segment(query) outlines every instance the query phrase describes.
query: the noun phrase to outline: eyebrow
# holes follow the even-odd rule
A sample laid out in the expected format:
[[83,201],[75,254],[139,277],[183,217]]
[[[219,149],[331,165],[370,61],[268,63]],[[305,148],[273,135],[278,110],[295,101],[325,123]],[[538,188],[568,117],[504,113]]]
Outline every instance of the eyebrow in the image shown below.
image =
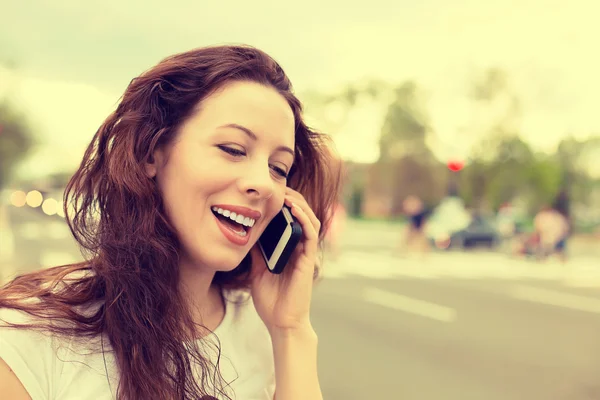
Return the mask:
[[[243,132],[253,140],[255,141],[258,140],[257,135],[249,129],[241,125],[233,123],[223,125],[219,127],[219,129],[224,128],[231,128],[239,130]],[[277,151],[282,151],[290,153],[291,155],[295,157],[295,153],[294,150],[289,147],[282,145],[276,148]]]

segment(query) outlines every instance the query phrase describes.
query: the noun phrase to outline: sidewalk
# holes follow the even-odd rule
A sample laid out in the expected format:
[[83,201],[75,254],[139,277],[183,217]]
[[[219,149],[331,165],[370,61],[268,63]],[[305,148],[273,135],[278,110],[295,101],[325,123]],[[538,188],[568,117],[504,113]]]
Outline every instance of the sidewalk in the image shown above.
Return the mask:
[[[340,245],[343,250],[359,249],[367,251],[374,250],[393,250],[397,249],[402,239],[402,235],[405,224],[393,222],[379,221],[368,221],[364,220],[348,219],[346,223],[346,229],[341,235]],[[575,234],[568,240],[567,247],[567,251],[573,255],[584,254],[587,256],[596,256],[600,265],[600,236],[592,234]]]
[[448,253],[434,252],[423,256],[418,254],[396,255],[388,251],[364,251],[356,249],[343,251],[335,260],[325,256],[323,272],[324,278],[341,278],[354,275],[377,279],[409,278],[426,279],[477,279],[512,280],[535,280],[561,283],[566,286],[600,288],[600,265],[594,257],[580,257],[563,265],[558,259],[550,259],[542,263],[520,258],[512,258],[501,253],[485,252],[454,252]]

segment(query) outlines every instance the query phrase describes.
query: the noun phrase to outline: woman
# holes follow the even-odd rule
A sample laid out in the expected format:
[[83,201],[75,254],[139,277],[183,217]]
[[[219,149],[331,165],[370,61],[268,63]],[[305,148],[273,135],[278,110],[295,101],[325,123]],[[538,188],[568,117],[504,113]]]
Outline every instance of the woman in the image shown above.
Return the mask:
[[[169,57],[131,82],[118,106],[98,130],[65,192],[65,210],[71,231],[86,253],[86,262],[21,275],[0,290],[0,391],[12,399],[183,399],[220,398],[293,400],[322,398],[317,375],[317,338],[309,319],[312,285],[315,277],[318,247],[324,233],[320,228],[336,197],[339,179],[325,168],[331,155],[328,138],[309,129],[303,121],[301,105],[281,67],[265,53],[251,47],[225,46],[198,49]],[[282,275],[269,273],[255,244],[262,231],[286,203],[303,228],[303,237]]]

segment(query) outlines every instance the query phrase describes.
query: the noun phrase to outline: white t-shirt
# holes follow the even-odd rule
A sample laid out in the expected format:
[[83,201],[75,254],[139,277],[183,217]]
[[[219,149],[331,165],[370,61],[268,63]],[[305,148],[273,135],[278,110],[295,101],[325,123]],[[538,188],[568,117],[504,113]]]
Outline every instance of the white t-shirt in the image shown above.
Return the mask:
[[[54,336],[31,330],[0,327],[0,356],[17,376],[33,400],[104,400],[115,399],[118,380],[115,361],[107,339],[83,343]],[[224,319],[211,336],[207,336],[204,341],[218,336],[221,349],[219,368],[226,386],[225,390],[232,399],[243,400],[273,400],[275,388],[274,364],[271,340],[268,331],[255,310],[250,297],[242,292],[228,292],[226,296],[226,310]],[[23,312],[0,308],[0,325],[4,325],[3,320],[15,323],[26,322],[30,317]],[[91,349],[101,349],[103,344],[105,352],[91,351]],[[215,346],[202,346],[201,349],[207,348],[212,350]],[[216,361],[216,351],[211,358]]]

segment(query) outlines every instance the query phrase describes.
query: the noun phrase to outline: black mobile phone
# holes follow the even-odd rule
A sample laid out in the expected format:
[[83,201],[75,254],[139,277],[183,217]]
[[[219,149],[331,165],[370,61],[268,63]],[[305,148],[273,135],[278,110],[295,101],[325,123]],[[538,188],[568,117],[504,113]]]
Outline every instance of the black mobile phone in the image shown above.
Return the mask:
[[273,219],[268,225],[258,241],[260,249],[266,264],[269,271],[275,274],[280,274],[288,262],[302,235],[302,229],[300,224],[293,216],[290,208],[284,205],[282,209]]

